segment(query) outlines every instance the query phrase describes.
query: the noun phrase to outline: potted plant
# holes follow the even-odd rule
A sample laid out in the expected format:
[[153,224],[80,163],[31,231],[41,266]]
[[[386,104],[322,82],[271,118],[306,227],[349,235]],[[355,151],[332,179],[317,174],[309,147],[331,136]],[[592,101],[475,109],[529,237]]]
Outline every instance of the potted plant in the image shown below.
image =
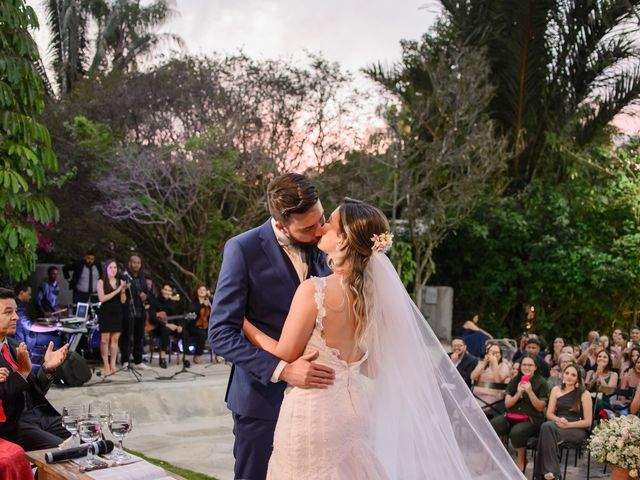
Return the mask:
[[612,480],[638,479],[640,470],[640,417],[630,415],[603,421],[596,426],[589,441],[591,456],[600,462],[606,462],[612,465]]

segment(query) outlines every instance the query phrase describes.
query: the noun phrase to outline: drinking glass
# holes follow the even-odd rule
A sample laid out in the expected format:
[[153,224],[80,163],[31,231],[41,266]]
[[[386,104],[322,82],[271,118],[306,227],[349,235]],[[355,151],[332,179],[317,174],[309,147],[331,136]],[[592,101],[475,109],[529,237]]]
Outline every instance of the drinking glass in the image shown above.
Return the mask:
[[[99,440],[101,436],[101,428],[100,421],[95,418],[87,418],[87,419],[80,421],[77,426],[78,432],[82,441],[88,444],[90,444]],[[97,463],[94,459],[95,457],[93,448],[90,446],[87,452],[87,458],[81,462],[83,466],[92,467]]]
[[86,410],[84,406],[85,405],[75,404],[74,405],[64,406],[62,410],[62,425],[71,433],[74,445],[79,445],[80,441],[78,434],[77,425],[79,421],[86,419]]
[[110,413],[110,403],[107,401],[96,401],[89,404],[88,415],[89,418],[98,419],[100,422],[102,427],[105,428],[108,426],[109,417]]
[[130,412],[126,410],[112,410],[109,417],[109,431],[119,440],[119,450],[112,455],[112,458],[117,461],[124,461],[132,457],[123,451],[123,441],[125,436],[131,431],[133,426]]

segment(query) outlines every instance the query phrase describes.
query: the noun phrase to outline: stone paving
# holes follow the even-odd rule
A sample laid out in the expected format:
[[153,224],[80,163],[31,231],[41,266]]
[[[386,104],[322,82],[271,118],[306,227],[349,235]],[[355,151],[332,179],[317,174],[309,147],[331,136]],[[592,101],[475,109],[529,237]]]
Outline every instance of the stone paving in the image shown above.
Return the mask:
[[[191,371],[201,373],[205,377],[197,377],[187,374],[179,374],[174,381],[158,377],[167,377],[181,368],[174,363],[166,370],[157,368],[157,359],[152,370],[142,371],[142,382],[137,382],[130,373],[120,372],[105,380],[95,375],[89,383],[82,387],[74,388],[52,388],[47,397],[60,411],[65,404],[76,403],[89,403],[96,400],[109,400],[112,404],[130,408],[135,426],[125,441],[126,446],[152,457],[162,459],[176,465],[213,476],[221,480],[231,480],[233,476],[233,460],[232,449],[233,441],[231,416],[224,402],[224,398],[230,366],[223,364],[203,364],[194,366]],[[578,468],[574,467],[573,451],[570,456],[566,480],[582,480],[587,478],[587,464],[585,454],[578,461]],[[610,469],[604,474],[602,465],[592,461],[590,479],[609,479]],[[532,477],[533,461],[530,457],[526,472],[528,480]]]

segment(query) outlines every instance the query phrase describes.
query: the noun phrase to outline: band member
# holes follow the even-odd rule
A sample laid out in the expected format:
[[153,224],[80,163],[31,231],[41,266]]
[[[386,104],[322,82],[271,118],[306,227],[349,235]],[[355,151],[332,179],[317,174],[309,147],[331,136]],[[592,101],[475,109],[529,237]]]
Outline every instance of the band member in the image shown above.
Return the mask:
[[[196,364],[201,363],[200,358],[203,352],[204,346],[208,336],[209,317],[211,312],[211,293],[204,284],[199,284],[195,291],[189,310],[197,315],[195,321],[187,322],[187,329],[189,336],[195,338],[195,350],[192,362]],[[216,362],[219,360],[216,355]]]
[[123,309],[124,317],[122,333],[120,339],[121,360],[123,368],[128,368],[130,359],[131,349],[131,344],[133,341],[133,359],[136,368],[143,369],[149,369],[150,367],[143,363],[144,333],[145,322],[144,317],[144,304],[147,300],[149,292],[147,288],[146,279],[143,273],[141,272],[142,264],[141,258],[137,255],[131,255],[128,262],[127,270],[123,275],[129,285],[127,289],[127,299]]
[[[97,282],[100,277],[100,272],[98,268],[95,264],[95,253],[91,250],[87,250],[83,259],[74,263],[66,265],[62,268],[63,274],[65,279],[69,280],[69,288],[73,290],[73,303],[84,302],[89,302],[92,295],[97,295]],[[72,276],[69,272],[73,272]]]
[[29,335],[32,321],[28,314],[28,305],[32,297],[32,292],[31,288],[27,282],[20,282],[15,285],[14,292],[15,298],[17,305],[17,311],[18,319],[15,334],[9,336],[19,342],[26,342],[29,350],[31,351],[35,345],[34,339]]
[[106,376],[116,371],[116,360],[118,348],[118,344],[123,325],[123,310],[122,306],[126,301],[126,292],[127,284],[117,277],[118,268],[115,260],[111,259],[105,262],[103,266],[103,274],[97,285],[98,297],[101,304],[98,312],[98,316],[101,338],[100,351],[103,362],[103,375]]
[[177,338],[181,335],[183,330],[179,323],[175,321],[180,319],[173,318],[181,315],[182,309],[179,303],[179,296],[174,295],[173,289],[170,285],[164,284],[161,290],[160,296],[157,298],[150,297],[150,307],[148,312],[149,320],[146,328],[151,331],[152,335],[160,339],[159,367],[163,368],[167,368],[167,363],[165,357],[169,344],[170,334]]
[[58,298],[60,291],[58,280],[59,272],[57,266],[50,266],[47,271],[47,280],[44,281],[38,290],[37,299],[37,306],[44,316],[50,316],[51,313],[57,311]]

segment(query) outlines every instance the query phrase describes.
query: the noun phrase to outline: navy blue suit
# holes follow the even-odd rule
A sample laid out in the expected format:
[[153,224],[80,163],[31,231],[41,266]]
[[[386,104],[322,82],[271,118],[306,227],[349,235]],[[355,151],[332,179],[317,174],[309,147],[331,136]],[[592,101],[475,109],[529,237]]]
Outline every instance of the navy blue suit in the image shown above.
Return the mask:
[[[271,454],[274,430],[286,386],[285,382],[271,383],[271,377],[281,359],[250,344],[242,333],[243,319],[247,318],[262,331],[273,338],[279,338],[295,292],[300,283],[296,271],[287,255],[277,242],[270,218],[266,223],[229,240],[225,246],[222,266],[213,300],[209,328],[209,340],[212,350],[233,363],[225,400],[233,413],[235,442],[234,448],[235,464],[235,478],[261,480],[265,478],[269,458]],[[325,276],[330,273],[323,255],[315,248],[308,253],[308,276]]]

